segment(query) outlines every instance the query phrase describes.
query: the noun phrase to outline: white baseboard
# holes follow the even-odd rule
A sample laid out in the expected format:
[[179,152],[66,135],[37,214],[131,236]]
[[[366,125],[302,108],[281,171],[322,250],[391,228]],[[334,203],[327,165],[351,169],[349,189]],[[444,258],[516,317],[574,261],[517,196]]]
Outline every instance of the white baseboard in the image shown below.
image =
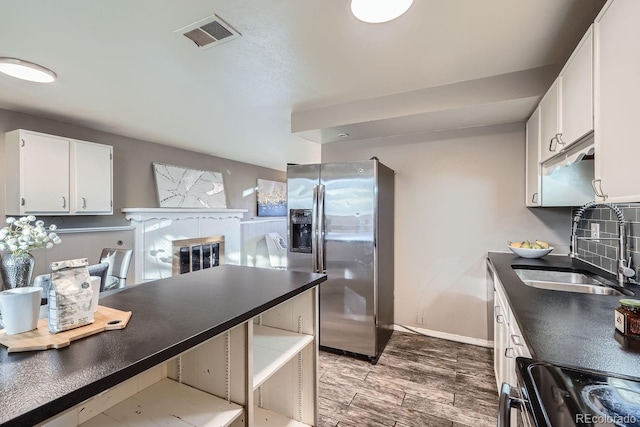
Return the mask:
[[443,332],[430,330],[411,326],[406,327],[398,324],[394,324],[394,330],[411,333],[417,333],[432,337],[439,338],[451,341],[474,345],[490,348],[494,348],[494,342],[492,341],[476,338],[447,333]]

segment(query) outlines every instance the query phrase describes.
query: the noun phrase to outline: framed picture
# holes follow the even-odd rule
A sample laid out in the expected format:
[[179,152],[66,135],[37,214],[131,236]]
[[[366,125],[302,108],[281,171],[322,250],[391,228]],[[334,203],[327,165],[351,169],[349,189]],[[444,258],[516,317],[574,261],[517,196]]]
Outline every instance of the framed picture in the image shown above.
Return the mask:
[[287,183],[261,179],[257,179],[257,215],[261,217],[286,216],[287,200]]
[[226,198],[222,174],[218,172],[198,170],[179,166],[153,162],[153,167],[160,207],[173,208],[226,208]]

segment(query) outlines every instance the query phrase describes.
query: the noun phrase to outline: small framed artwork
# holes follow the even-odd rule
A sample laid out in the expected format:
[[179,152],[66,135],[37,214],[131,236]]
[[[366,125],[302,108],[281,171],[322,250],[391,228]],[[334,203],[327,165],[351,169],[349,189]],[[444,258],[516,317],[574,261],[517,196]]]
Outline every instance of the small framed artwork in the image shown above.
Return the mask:
[[222,174],[218,172],[193,169],[179,166],[153,162],[153,166],[160,208],[226,208],[226,198]]
[[257,179],[257,213],[259,217],[286,216],[287,200],[287,184],[283,182],[274,181],[262,179]]

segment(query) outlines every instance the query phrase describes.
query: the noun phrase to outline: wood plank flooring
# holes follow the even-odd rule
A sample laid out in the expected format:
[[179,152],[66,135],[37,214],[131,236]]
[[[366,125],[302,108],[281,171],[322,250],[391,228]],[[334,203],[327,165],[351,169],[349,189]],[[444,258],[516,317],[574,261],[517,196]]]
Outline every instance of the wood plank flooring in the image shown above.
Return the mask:
[[491,349],[413,334],[395,331],[377,365],[349,357],[321,351],[319,373],[319,427],[351,426],[440,427],[474,427],[495,426],[498,400],[493,370],[493,353]]

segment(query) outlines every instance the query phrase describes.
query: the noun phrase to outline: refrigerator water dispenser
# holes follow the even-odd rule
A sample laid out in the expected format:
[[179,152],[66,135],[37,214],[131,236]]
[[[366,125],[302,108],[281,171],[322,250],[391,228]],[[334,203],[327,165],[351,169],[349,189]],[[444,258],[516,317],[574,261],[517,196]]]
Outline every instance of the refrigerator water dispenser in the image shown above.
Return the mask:
[[312,253],[312,209],[290,209],[290,226],[291,234],[290,251],[292,252],[305,253]]

